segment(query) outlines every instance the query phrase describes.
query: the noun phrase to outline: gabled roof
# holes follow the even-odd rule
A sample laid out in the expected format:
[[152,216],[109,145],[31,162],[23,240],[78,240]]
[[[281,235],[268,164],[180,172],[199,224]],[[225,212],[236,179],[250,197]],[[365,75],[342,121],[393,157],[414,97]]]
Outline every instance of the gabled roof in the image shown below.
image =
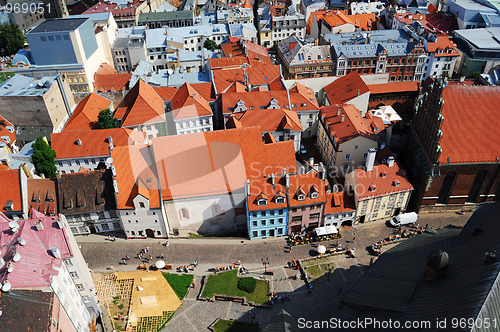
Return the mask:
[[[232,120],[235,122],[240,122],[242,127],[250,127],[257,126],[264,132],[271,132],[282,131],[285,129],[289,129],[292,131],[301,131],[302,129],[300,121],[296,112],[282,109],[263,109],[265,110],[257,109],[252,110],[248,110],[234,115],[237,119]],[[229,126],[226,122],[226,128],[233,128]]]
[[369,31],[373,29],[373,25],[376,21],[375,14],[373,13],[360,14],[350,15],[345,14],[341,11],[337,12],[328,12],[323,15],[323,22],[331,27],[335,27],[340,26],[346,24],[351,24],[360,29],[364,31]]
[[344,103],[356,97],[365,93],[369,92],[370,90],[361,77],[357,71],[354,71],[342,77],[341,77],[330,84],[324,87],[324,91],[331,105],[334,104]]
[[454,85],[445,87],[442,96],[444,103],[442,114],[444,118],[441,129],[443,134],[440,143],[442,150],[439,158],[440,164],[446,164],[449,156],[451,163],[495,162],[499,155],[500,139],[499,130],[500,124],[498,116],[494,115],[500,104],[500,87],[478,86],[464,86]]
[[266,109],[268,108],[272,99],[276,100],[280,108],[286,109],[290,109],[287,91],[285,90],[260,91],[256,89],[249,92],[226,92],[221,95],[222,105],[222,112],[225,114],[231,114],[239,101],[242,101],[247,109],[253,109],[258,110],[262,107]]
[[319,110],[319,106],[316,98],[314,93],[312,89],[303,85],[299,83],[296,83],[295,86],[290,89],[289,92],[290,99],[292,110],[296,111],[305,110]]
[[88,212],[93,212],[109,210],[115,210],[116,206],[112,181],[113,181],[111,170],[100,170],[63,174],[57,180],[58,201],[59,211],[64,214],[70,214]]
[[5,208],[7,201],[13,201],[12,211],[23,211],[22,200],[21,188],[20,179],[20,175],[21,169],[13,169],[11,170],[6,170],[0,171],[0,183],[2,183],[2,189],[0,192],[0,212],[8,212]]
[[154,87],[154,89],[160,96],[164,101],[171,101],[178,88],[176,87]]
[[197,83],[191,84],[191,87],[199,93],[203,98],[209,102],[215,101],[216,97],[214,88],[212,83],[210,82],[206,82],[208,83]]
[[[368,172],[362,169],[356,169],[356,183],[358,195],[358,200],[381,196],[406,191],[413,190],[413,187],[410,183],[407,177],[406,171],[400,168],[395,161],[394,164],[391,168],[386,164],[381,164],[374,166],[372,171]],[[373,191],[369,191],[370,186],[377,188]],[[380,174],[385,174],[384,178]],[[398,183],[397,187],[394,182]]]
[[[250,196],[247,196],[248,206],[249,211],[267,210],[278,209],[287,209],[287,204],[286,195],[282,194],[286,192],[285,185],[285,179],[279,175],[274,178],[275,183],[273,188],[272,182],[272,178],[266,176],[261,178],[254,179],[250,181]],[[264,197],[267,201],[267,205],[258,205],[258,201]],[[284,203],[277,203],[275,199],[279,197],[285,198]]]
[[[272,62],[267,51],[265,47],[255,44],[249,41],[243,41],[238,38],[231,37],[230,41],[223,44],[221,46],[222,51],[225,57],[233,58],[236,57],[246,57],[247,62],[251,65],[258,65],[261,63],[268,65],[272,65]],[[225,60],[217,61],[219,60],[215,60],[210,63],[210,67],[214,68]],[[230,61],[229,59],[224,61]]]
[[[434,56],[437,57],[456,56],[459,56],[459,54],[455,47],[456,46],[447,36],[443,35],[436,37],[436,41],[434,42],[428,42],[427,45],[427,49],[429,53],[434,53]],[[444,50],[448,50],[451,49],[453,53],[449,53]],[[442,53],[438,53],[437,50],[442,50]]]
[[[334,105],[321,107],[320,116],[322,120],[323,126],[327,125],[328,127],[327,131],[329,136],[332,134],[337,142],[341,144],[354,138],[361,136],[372,140],[377,141],[376,135],[385,128],[382,118],[372,117],[368,112],[365,118],[361,117],[360,112],[354,105],[344,104],[342,105]],[[344,121],[342,121],[342,116],[344,116]]]
[[11,123],[1,116],[0,117],[0,142],[3,142],[9,146],[11,146],[16,140],[16,135],[15,128]]
[[171,102],[173,115],[174,120],[188,119],[203,116],[208,116],[212,115],[212,111],[209,104],[207,100],[189,84],[185,82],[177,91],[173,97]]
[[139,79],[133,88],[129,91],[125,97],[123,105],[124,105],[123,115],[120,113],[122,117],[122,127],[129,127],[149,123],[165,122],[164,104],[163,100],[153,87],[149,85],[141,79]]
[[107,63],[105,62],[101,64],[95,75],[102,75],[117,74],[117,71],[111,66]]
[[94,86],[96,91],[101,92],[108,92],[123,91],[128,90],[129,80],[130,82],[131,74],[129,73],[122,73],[120,74],[116,73],[114,74],[103,74],[95,75]]
[[[13,252],[10,248],[14,248],[20,256],[20,260],[14,263],[14,268],[12,272],[7,272],[7,263],[0,270],[0,282],[3,283],[8,278],[13,289],[37,289],[50,287],[51,283],[51,277],[58,274],[64,258],[74,257],[73,256],[68,237],[64,228],[59,228],[56,217],[43,217],[29,220],[18,220],[19,229],[17,233],[10,232],[9,222],[0,222],[0,243],[1,249],[0,254],[6,263],[12,261],[13,257]],[[55,258],[50,252],[50,247],[57,247],[62,258]],[[43,230],[37,230],[36,222],[42,223]],[[18,238],[21,238],[27,242],[23,245],[19,245]]]
[[393,82],[382,84],[378,84],[368,85],[369,90],[371,95],[388,93],[411,92],[418,92],[418,88],[419,82],[415,81],[411,81],[409,82]]
[[[145,132],[122,128],[115,128],[113,129],[104,129],[89,131],[90,130],[70,131],[65,131],[61,133],[55,133],[51,134],[51,146],[56,152],[56,160],[77,158],[88,157],[105,157],[109,156],[109,152],[110,142],[108,142],[108,136],[112,136],[112,142],[114,147],[119,146],[127,146],[144,142],[145,138]],[[79,138],[81,142],[80,146],[77,141]]]
[[[328,184],[328,180],[322,180],[318,177],[318,173],[312,172],[313,173],[302,174],[298,174],[290,175],[289,182],[289,201],[291,207],[314,204],[318,204],[326,202],[325,189]],[[314,199],[310,196],[311,189],[314,185],[318,190],[318,198]],[[301,201],[298,200],[298,195],[299,191],[305,195],[305,199]]]
[[112,102],[109,100],[95,93],[90,93],[86,98],[81,101],[75,109],[72,115],[66,124],[64,131],[85,130],[96,129],[96,126],[98,119],[99,112],[104,109],[110,108]]
[[355,211],[354,199],[352,195],[348,195],[347,192],[338,192],[326,193],[326,201],[324,213],[326,215],[333,214],[350,211]]
[[281,67],[278,65],[263,65],[259,66],[246,67],[246,71],[242,67],[227,69],[222,68],[212,71],[214,85],[217,93],[222,93],[235,82],[238,81],[245,84],[245,71],[250,85],[268,85],[276,81],[281,81]]
[[58,213],[57,206],[57,199],[55,183],[55,179],[27,179],[27,192],[28,196],[27,199],[29,203],[30,208],[30,216],[33,217],[31,214],[33,209],[45,215],[55,215]]

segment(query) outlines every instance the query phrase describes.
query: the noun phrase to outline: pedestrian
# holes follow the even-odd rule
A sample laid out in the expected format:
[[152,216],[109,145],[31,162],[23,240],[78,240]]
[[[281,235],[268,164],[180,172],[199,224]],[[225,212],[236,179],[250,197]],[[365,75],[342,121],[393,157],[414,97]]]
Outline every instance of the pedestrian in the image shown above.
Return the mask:
[[429,225],[427,223],[425,226],[425,229],[428,229],[429,227]]
[[127,254],[125,258],[127,260],[129,260],[130,258]]
[[116,241],[116,238],[117,237],[113,236],[113,242]]
[[356,236],[353,237],[353,243],[356,239]]
[[370,265],[372,265],[374,260],[372,256],[370,259]]
[[196,268],[198,265],[198,261],[196,260],[194,264]]
[[111,240],[111,236],[108,235],[107,239],[110,241]]
[[241,261],[239,259],[238,261],[238,265],[241,265]]
[[169,241],[166,241],[166,242],[165,246],[168,247],[169,245]]
[[164,258],[164,254],[162,253],[161,252],[160,258],[164,259],[162,258]]
[[263,279],[263,274],[260,274],[260,279]]

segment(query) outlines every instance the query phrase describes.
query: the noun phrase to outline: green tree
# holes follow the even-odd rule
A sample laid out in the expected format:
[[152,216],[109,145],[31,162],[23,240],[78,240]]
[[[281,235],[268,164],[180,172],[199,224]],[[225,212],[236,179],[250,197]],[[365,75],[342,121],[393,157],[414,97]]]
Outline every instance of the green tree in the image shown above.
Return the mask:
[[112,111],[108,108],[100,111],[98,117],[97,128],[102,129],[119,128],[119,124],[118,119],[114,118]]
[[55,177],[57,168],[56,168],[54,160],[56,156],[56,153],[46,141],[40,135],[32,146],[33,150],[32,159],[34,165],[36,169],[37,174],[40,175],[44,174],[45,178],[51,178]]
[[219,48],[219,47],[216,42],[210,39],[206,39],[203,46],[207,49],[213,51]]
[[25,41],[25,37],[22,31],[20,31],[15,23],[11,22],[11,23],[6,22],[1,24],[0,25],[0,47],[4,55],[9,55],[16,54],[19,50],[24,48]]

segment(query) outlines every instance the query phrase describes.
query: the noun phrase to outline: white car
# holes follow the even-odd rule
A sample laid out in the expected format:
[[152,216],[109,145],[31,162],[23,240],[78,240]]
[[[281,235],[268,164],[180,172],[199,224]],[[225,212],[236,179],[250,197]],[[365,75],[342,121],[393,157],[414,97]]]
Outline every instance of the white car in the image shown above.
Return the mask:
[[413,224],[417,221],[418,215],[414,212],[410,212],[412,213],[407,213],[399,215],[394,217],[390,220],[390,224],[395,227],[396,227],[413,223]]

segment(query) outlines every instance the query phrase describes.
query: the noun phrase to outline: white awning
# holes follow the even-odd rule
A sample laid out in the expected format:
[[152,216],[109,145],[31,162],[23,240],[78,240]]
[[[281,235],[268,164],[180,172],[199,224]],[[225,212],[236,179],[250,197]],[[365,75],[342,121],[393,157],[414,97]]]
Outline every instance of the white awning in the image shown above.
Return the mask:
[[332,234],[338,233],[338,232],[335,226],[331,225],[332,226],[319,227],[315,229],[316,233],[318,236],[322,236]]

